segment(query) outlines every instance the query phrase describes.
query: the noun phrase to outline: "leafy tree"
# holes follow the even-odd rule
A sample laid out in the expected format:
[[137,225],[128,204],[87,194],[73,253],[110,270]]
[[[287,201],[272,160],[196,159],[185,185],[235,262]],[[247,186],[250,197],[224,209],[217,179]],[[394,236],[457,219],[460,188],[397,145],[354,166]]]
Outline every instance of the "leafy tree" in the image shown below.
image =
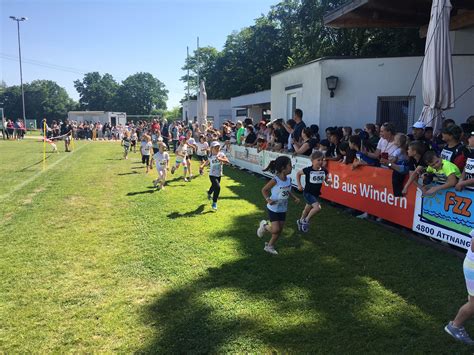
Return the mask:
[[92,72],[84,75],[84,79],[74,81],[74,85],[80,96],[80,108],[84,110],[96,111],[113,111],[114,99],[118,89],[119,85],[110,74],[107,73],[102,76],[97,72]]
[[168,96],[168,90],[165,89],[165,85],[151,74],[142,72],[129,76],[124,80],[119,88],[115,97],[115,106],[116,110],[123,111],[133,115],[147,115],[154,109],[166,109],[166,103]]
[[[53,81],[47,80],[36,80],[28,84],[24,84],[26,117],[29,119],[36,119],[38,124],[45,117],[49,121],[56,119],[67,117],[67,112],[76,108],[76,104],[68,95],[66,90]],[[0,102],[4,102],[5,116],[14,119],[22,117],[22,107],[21,90],[20,86],[11,86],[5,88],[0,95]]]

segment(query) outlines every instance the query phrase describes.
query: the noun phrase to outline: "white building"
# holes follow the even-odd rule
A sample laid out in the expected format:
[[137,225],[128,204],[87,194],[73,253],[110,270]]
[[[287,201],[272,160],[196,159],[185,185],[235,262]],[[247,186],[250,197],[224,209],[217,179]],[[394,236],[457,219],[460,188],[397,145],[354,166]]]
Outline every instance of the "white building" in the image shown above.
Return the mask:
[[233,121],[246,119],[244,118],[248,117],[252,117],[255,124],[263,119],[270,119],[271,111],[271,90],[262,91],[254,93],[231,98],[232,116]]
[[[295,108],[303,109],[304,120],[307,125],[318,124],[321,131],[331,126],[350,126],[354,128],[363,128],[365,123],[374,122],[381,123],[389,121],[394,123],[398,130],[405,131],[417,120],[423,105],[421,76],[418,77],[411,92],[410,91],[423,57],[363,58],[338,57],[340,58],[322,58],[308,63],[273,75],[271,81],[271,97],[272,119],[282,118],[286,119],[291,118]],[[459,95],[474,84],[474,55],[453,55],[455,95]],[[474,113],[474,90],[470,90],[455,103],[455,108],[446,112],[447,117],[452,118],[460,124]],[[332,99],[325,79],[330,76],[338,76],[338,84]]]
[[[207,119],[208,121],[212,121],[215,127],[219,127],[224,121],[232,119],[231,100],[208,100],[207,103],[208,112]],[[187,120],[193,122],[197,121],[197,100],[189,100],[183,102],[182,120],[185,121]]]
[[101,122],[102,124],[109,123],[113,126],[119,125],[120,124],[125,125],[127,121],[127,117],[126,113],[122,112],[115,112],[93,111],[69,111],[68,114],[68,120],[74,120],[72,121],[82,122],[86,121],[91,122]]

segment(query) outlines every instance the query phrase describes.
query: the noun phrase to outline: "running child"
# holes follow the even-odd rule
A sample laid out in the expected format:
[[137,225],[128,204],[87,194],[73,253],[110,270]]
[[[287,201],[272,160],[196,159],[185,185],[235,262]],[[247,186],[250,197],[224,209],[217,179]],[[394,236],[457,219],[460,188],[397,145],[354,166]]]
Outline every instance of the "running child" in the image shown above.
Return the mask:
[[177,147],[175,152],[176,156],[175,164],[171,169],[171,173],[174,174],[174,173],[180,166],[181,164],[183,167],[183,177],[185,182],[189,181],[186,176],[187,174],[187,168],[188,170],[186,158],[187,150],[186,137],[184,136],[180,136],[179,139],[179,144]]
[[159,182],[160,184],[159,189],[163,191],[166,180],[167,172],[169,169],[169,156],[166,145],[162,142],[158,142],[158,151],[153,156],[158,174],[158,178],[152,182],[156,188]]
[[192,170],[191,162],[191,158],[193,154],[197,149],[196,142],[194,138],[192,136],[193,131],[189,129],[189,130],[186,131],[186,142],[188,147],[187,151],[186,160],[187,165],[190,179],[193,177]]
[[146,134],[145,133],[142,137],[141,145],[142,163],[146,165],[146,173],[150,172],[149,171],[150,165],[149,167],[150,159],[150,152],[152,148],[151,137]]
[[128,159],[128,155],[130,148],[131,143],[130,134],[128,131],[125,131],[122,139],[121,144],[123,146],[124,150],[124,159]]
[[267,168],[263,171],[269,171],[275,175],[262,189],[262,194],[268,204],[266,205],[271,225],[265,220],[261,221],[256,233],[259,238],[263,237],[265,231],[269,232],[272,236],[269,242],[265,244],[264,251],[274,255],[278,254],[274,247],[283,229],[285,223],[288,206],[288,200],[290,196],[299,204],[299,198],[294,195],[291,191],[291,177],[288,176],[292,170],[291,158],[285,156],[280,156],[275,160],[271,161]]
[[[307,232],[309,231],[309,222],[312,217],[321,210],[321,205],[319,201],[319,197],[321,193],[321,188],[323,183],[330,184],[330,181],[328,176],[328,172],[323,166],[323,160],[324,156],[322,152],[318,151],[312,153],[311,158],[312,165],[297,172],[296,180],[299,191],[303,192],[303,196],[306,202],[306,205],[302,213],[301,218],[297,220],[298,231]],[[305,178],[305,186],[303,190],[301,182],[301,178],[304,174]]]
[[209,177],[211,182],[211,186],[208,192],[208,199],[211,200],[212,198],[212,209],[217,211],[217,203],[220,192],[221,187],[220,186],[221,177],[223,172],[223,164],[229,164],[229,160],[224,153],[220,151],[220,146],[219,142],[215,141],[211,143],[211,154],[208,161],[205,163],[210,165]]
[[[136,129],[132,129],[131,137],[131,147],[133,147],[133,152],[136,153],[136,149],[138,138],[138,136],[135,130]],[[130,149],[131,151],[131,148]]]
[[200,135],[199,140],[199,142],[196,142],[196,154],[197,158],[200,163],[199,170],[199,175],[203,175],[205,165],[208,160],[209,146],[208,142],[206,140],[204,135]]

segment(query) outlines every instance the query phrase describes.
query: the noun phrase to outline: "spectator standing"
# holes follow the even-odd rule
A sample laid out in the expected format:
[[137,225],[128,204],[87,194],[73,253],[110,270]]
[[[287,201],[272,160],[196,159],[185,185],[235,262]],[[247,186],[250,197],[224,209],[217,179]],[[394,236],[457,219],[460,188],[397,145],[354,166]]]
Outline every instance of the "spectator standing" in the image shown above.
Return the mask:
[[295,123],[294,128],[289,125],[285,125],[285,127],[288,133],[292,136],[292,140],[291,143],[292,145],[296,143],[301,143],[301,134],[306,125],[303,120],[303,111],[300,109],[296,109],[293,116],[293,119]]
[[457,184],[455,188],[459,191],[467,187],[473,190],[474,184],[474,131],[471,131],[468,137],[468,144],[469,144],[468,148],[467,159],[461,178]]
[[236,125],[237,132],[236,133],[236,140],[238,145],[241,145],[243,142],[243,138],[245,134],[245,129],[243,126],[241,121],[239,120]]
[[295,143],[294,146],[294,150],[295,154],[310,156],[313,152],[313,148],[314,150],[317,146],[317,140],[313,137],[311,129],[307,127],[305,127],[302,132],[302,142],[300,143]]
[[440,157],[445,160],[449,161],[455,164],[461,172],[463,170],[467,160],[468,151],[464,145],[460,142],[462,133],[462,129],[456,125],[452,125],[442,130],[442,139],[446,144],[440,153]]

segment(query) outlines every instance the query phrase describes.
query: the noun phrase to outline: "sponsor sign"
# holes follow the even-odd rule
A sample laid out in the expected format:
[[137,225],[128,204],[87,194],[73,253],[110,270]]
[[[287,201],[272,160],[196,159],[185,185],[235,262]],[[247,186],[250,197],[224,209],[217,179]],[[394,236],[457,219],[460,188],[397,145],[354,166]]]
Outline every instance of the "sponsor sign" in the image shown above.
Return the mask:
[[[471,238],[469,234],[474,228],[474,215],[473,190],[466,189],[460,192],[451,189],[440,191],[436,195],[423,197],[420,190],[413,185],[409,189],[407,195],[402,197],[394,196],[392,186],[392,170],[364,166],[353,170],[351,166],[329,161],[327,168],[333,186],[323,185],[321,198],[365,212],[391,222],[411,229],[416,232],[448,243],[466,249],[470,247]],[[257,152],[256,148],[248,148],[236,145],[232,145],[229,156],[231,163],[256,173],[272,178],[272,173],[262,171],[271,161],[282,155],[287,155],[291,159],[293,169],[291,175],[293,185],[296,186],[296,172],[312,164],[309,158],[267,151]],[[302,183],[304,187],[304,177]]]
[[332,186],[323,186],[321,197],[328,200],[365,212],[411,229],[413,224],[413,216],[415,205],[415,186],[411,187],[406,196],[400,197],[394,196],[392,188],[392,170],[369,167],[360,167],[354,170],[350,165],[346,165],[331,161],[328,166],[328,170],[332,181]]
[[453,189],[442,190],[431,196],[422,196],[421,190],[417,190],[415,212],[413,227],[414,231],[425,235],[457,246],[466,249],[470,247],[471,238],[469,234],[474,228],[474,216],[473,195],[472,190],[464,190],[460,192]]

